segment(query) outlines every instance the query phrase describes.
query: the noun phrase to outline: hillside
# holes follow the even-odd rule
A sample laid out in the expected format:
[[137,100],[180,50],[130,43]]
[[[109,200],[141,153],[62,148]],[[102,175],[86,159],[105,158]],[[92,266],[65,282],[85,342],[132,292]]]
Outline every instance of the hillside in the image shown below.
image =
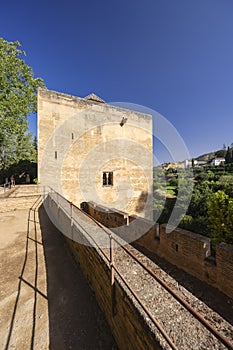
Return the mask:
[[196,158],[195,159],[195,160],[200,161],[206,161],[206,162],[210,161],[215,158],[215,153],[217,152],[209,152],[211,153],[207,153],[200,156]]
[[[217,157],[223,158],[221,157],[225,158],[227,153],[227,150],[220,149],[222,150],[219,150],[215,152],[211,152],[201,155],[196,158],[195,159],[195,160],[200,161],[206,161],[206,162],[210,161],[215,158],[219,158]],[[230,150],[233,150],[233,148],[230,148]]]

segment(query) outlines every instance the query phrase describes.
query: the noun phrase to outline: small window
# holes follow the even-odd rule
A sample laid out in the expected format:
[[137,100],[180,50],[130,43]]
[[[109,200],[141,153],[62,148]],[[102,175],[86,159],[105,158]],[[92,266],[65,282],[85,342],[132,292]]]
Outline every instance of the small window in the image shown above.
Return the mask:
[[57,159],[57,151],[55,151],[55,159]]
[[175,251],[178,252],[178,244],[175,244]]
[[103,172],[103,186],[113,186],[113,172]]
[[71,135],[72,141],[74,138],[74,133],[72,133]]

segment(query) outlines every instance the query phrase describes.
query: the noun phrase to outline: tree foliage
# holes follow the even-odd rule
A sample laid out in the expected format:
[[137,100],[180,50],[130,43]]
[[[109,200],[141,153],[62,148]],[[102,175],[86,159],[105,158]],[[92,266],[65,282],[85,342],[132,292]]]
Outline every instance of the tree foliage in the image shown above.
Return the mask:
[[36,112],[37,104],[37,98],[36,94],[39,87],[44,87],[44,83],[42,79],[38,78],[34,78],[34,74],[31,67],[24,62],[25,52],[20,49],[21,45],[18,41],[14,42],[8,42],[0,37],[0,169],[6,170],[11,164],[16,163],[21,160],[34,160],[35,156],[35,148],[31,140],[32,134],[27,133],[28,123],[27,118],[31,113]]
[[226,193],[222,191],[218,191],[214,193],[209,203],[208,213],[209,217],[211,232],[213,239],[214,244],[221,242],[230,243],[228,244],[233,244],[233,198],[230,198]]
[[[192,196],[188,209],[186,213],[179,224],[180,227],[212,238],[213,249],[218,242],[225,242],[233,245],[233,163],[215,167],[211,166],[203,168],[194,168],[193,172],[194,176],[194,184]],[[163,223],[167,223],[174,208],[174,204],[178,205],[178,209],[182,207],[183,203],[187,203],[187,198],[188,179],[183,176],[178,177],[176,174],[165,171],[166,188],[170,188],[171,183],[177,194],[179,188],[180,199],[178,204],[176,197],[170,198],[166,197],[163,210],[158,222]],[[156,189],[158,179],[155,179],[155,187]],[[157,203],[155,199],[155,210]]]
[[226,154],[225,159],[226,164],[229,164],[233,162],[233,155],[232,148],[228,147]]

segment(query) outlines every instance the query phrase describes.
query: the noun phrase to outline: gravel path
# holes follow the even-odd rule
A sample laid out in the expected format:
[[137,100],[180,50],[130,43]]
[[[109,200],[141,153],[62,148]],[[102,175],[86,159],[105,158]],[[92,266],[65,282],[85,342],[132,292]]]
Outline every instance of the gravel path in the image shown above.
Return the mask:
[[[173,341],[180,350],[184,350],[191,349],[195,350],[218,349],[226,349],[208,330],[187,311],[162,287],[137,263],[129,255],[124,252],[122,248],[117,248],[115,255],[115,264],[126,280],[130,284],[151,313],[159,322],[164,328]],[[180,285],[157,265],[142,254],[131,247],[129,247],[136,257],[154,272],[160,278],[164,281],[203,316],[208,321],[220,332],[233,343],[233,326],[211,309],[205,304]]]
[[[115,265],[131,287],[137,294],[153,316],[163,326],[167,333],[173,340],[179,350],[184,350],[191,349],[195,350],[218,349],[227,349],[221,343],[172,296],[132,258],[120,247],[115,249],[114,255]],[[233,343],[233,329],[232,325],[182,286],[174,279],[148,258],[131,246],[126,246],[132,251],[135,256],[153,271],[164,281],[170,286],[197,311],[220,332]],[[87,232],[91,232],[94,238],[105,245],[108,241],[107,235],[102,229],[83,213],[77,212],[76,218]],[[170,348],[160,336],[160,340],[165,349]],[[105,253],[109,256],[109,249],[104,249]]]

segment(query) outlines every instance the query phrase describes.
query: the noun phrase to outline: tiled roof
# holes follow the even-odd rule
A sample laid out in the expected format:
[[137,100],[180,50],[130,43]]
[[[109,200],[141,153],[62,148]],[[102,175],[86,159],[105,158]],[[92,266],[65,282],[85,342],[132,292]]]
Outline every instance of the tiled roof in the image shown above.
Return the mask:
[[107,103],[99,97],[93,93],[92,93],[90,94],[89,95],[85,97],[85,99],[95,101],[101,103]]

